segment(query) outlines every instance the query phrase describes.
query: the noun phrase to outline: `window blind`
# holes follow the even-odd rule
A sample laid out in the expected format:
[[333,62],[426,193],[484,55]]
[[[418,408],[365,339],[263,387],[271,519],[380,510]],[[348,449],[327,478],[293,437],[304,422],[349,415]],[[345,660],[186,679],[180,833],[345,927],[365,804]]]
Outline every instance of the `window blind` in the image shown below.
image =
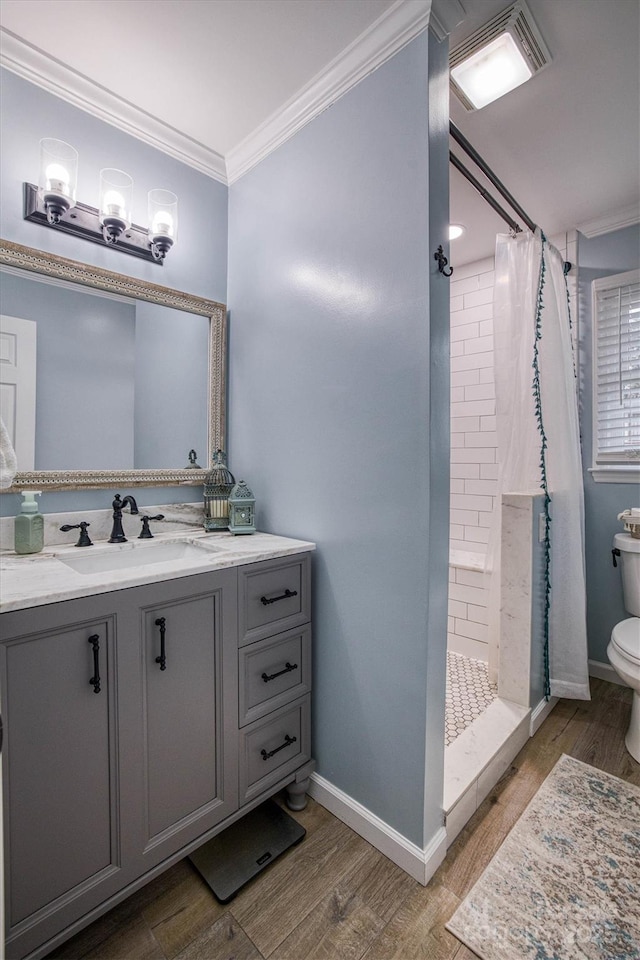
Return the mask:
[[594,356],[594,464],[623,463],[640,458],[640,270],[596,280],[593,284]]

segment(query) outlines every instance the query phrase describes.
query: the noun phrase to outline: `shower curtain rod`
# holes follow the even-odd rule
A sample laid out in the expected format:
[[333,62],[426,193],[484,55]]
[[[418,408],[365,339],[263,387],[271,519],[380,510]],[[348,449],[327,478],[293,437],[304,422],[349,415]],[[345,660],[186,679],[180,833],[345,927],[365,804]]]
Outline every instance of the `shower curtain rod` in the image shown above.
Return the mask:
[[482,197],[509,226],[516,233],[521,232],[521,228],[518,223],[514,220],[463,164],[456,155],[450,151],[449,155],[451,164],[469,181]]
[[[531,231],[535,233],[536,225],[526,213],[480,155],[451,120],[450,122],[450,133],[453,138],[493,185]],[[483,197],[512,228],[518,232],[520,227],[504,210],[500,205],[482,186],[479,182],[467,169],[458,158],[450,152],[450,159],[454,166],[467,178]]]
[[[511,207],[525,223],[531,232],[535,232],[537,226],[531,219],[471,144],[451,120],[450,122],[450,133],[454,139],[480,169]],[[522,232],[519,224],[515,221],[467,168],[457,156],[450,150],[449,157],[452,164],[474,187],[482,197],[511,228],[515,233]],[[569,261],[564,261],[563,268],[565,277],[573,267]]]

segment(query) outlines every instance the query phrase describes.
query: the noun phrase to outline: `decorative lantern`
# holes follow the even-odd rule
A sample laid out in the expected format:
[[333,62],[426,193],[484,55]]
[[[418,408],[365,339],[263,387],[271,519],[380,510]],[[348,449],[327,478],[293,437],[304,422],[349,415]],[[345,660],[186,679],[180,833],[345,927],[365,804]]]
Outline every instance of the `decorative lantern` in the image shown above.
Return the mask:
[[255,498],[252,492],[243,479],[239,480],[233,488],[228,498],[229,512],[228,528],[232,534],[250,534],[255,532]]
[[205,476],[204,485],[204,529],[208,531],[227,529],[229,522],[229,509],[228,498],[236,481],[226,465],[226,454],[219,448],[213,456],[213,467]]

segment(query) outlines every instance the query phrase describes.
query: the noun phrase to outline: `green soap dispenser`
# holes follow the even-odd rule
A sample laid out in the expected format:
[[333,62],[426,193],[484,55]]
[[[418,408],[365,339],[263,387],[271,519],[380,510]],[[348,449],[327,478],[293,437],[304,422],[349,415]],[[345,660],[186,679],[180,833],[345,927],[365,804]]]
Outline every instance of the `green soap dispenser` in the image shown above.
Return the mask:
[[24,499],[21,508],[21,512],[15,519],[15,553],[20,554],[30,554],[39,552],[43,549],[44,541],[44,521],[42,516],[39,512],[35,497],[40,495],[40,491],[25,491],[21,494]]

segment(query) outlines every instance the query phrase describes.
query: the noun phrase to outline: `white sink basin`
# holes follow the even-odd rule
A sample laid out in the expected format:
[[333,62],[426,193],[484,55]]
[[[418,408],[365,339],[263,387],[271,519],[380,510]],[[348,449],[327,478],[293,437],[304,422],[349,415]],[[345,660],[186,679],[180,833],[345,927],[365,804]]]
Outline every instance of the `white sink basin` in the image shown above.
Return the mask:
[[112,572],[171,561],[175,562],[186,561],[193,563],[205,562],[211,554],[218,552],[218,548],[212,544],[202,545],[187,541],[182,542],[132,543],[121,545],[114,545],[99,552],[91,552],[91,548],[72,556],[57,555],[56,559],[77,572],[83,574],[93,574],[107,572]]

